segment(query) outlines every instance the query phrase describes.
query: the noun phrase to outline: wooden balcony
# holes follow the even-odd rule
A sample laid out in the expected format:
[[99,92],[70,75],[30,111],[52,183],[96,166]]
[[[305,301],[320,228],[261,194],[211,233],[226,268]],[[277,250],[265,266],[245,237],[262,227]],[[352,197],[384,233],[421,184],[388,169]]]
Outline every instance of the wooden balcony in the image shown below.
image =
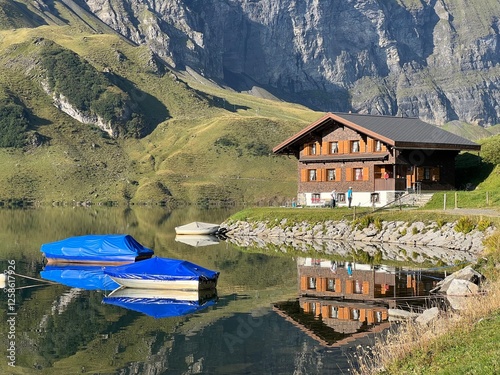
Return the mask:
[[373,181],[375,182],[374,186],[374,190],[377,191],[405,191],[406,189],[406,179],[404,178],[377,178]]

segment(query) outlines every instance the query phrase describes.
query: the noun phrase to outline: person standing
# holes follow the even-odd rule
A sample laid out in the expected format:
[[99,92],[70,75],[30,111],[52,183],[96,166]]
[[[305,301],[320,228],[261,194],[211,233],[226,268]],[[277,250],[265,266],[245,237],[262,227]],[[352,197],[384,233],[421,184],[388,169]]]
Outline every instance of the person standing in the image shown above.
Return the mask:
[[335,208],[336,205],[337,195],[335,188],[331,193],[331,199],[332,197],[331,206],[333,208]]
[[352,200],[352,196],[353,192],[352,191],[352,187],[349,187],[348,191],[347,191],[348,207],[351,208]]

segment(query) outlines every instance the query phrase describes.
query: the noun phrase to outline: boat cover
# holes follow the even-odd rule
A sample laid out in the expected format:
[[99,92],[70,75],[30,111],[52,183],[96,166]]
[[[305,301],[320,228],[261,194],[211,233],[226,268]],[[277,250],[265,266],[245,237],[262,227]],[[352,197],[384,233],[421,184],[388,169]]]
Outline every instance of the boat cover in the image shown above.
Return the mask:
[[101,290],[105,291],[109,290],[113,290],[121,286],[102,271],[104,267],[100,266],[82,265],[75,265],[49,265],[45,266],[44,270],[40,272],[41,277],[46,280],[57,282],[61,284],[75,288],[90,290]]
[[135,261],[136,257],[147,257],[153,255],[153,250],[143,246],[130,235],[118,234],[108,234],[104,235],[88,235],[72,237],[66,239],[41,245],[41,252],[48,258],[55,258],[63,260],[82,261],[101,261],[106,262],[113,261],[117,262],[126,261]]
[[216,303],[216,297],[203,301],[184,301],[175,299],[155,298],[141,298],[119,297],[104,297],[102,302],[118,306],[142,313],[155,318],[163,318],[181,316],[191,314],[213,305]]
[[157,257],[156,257],[125,265],[105,268],[104,272],[112,277],[124,279],[153,280],[164,280],[168,281],[183,280],[213,280],[218,278],[219,272],[208,269],[185,260]]

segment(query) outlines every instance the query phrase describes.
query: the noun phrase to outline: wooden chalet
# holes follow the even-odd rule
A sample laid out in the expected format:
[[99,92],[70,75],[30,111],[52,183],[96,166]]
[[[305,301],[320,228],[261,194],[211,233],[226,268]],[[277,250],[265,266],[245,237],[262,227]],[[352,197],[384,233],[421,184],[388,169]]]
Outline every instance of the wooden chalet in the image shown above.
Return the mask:
[[480,145],[415,118],[380,116],[345,113],[327,113],[326,115],[275,147],[273,153],[293,155],[298,159],[298,205],[326,205],[331,201],[331,190],[337,191],[337,204],[346,205],[346,192],[350,186],[353,191],[352,204],[364,206],[374,205],[379,206],[387,204],[406,192],[450,190],[455,188],[455,158],[461,150],[480,151]]

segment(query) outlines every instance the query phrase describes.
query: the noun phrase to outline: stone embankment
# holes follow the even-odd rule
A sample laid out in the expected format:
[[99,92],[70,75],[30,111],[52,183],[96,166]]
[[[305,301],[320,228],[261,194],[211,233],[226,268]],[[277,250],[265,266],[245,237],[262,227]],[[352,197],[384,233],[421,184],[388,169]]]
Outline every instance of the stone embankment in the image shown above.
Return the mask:
[[402,221],[384,221],[377,223],[371,223],[363,227],[354,225],[349,221],[328,221],[317,223],[304,222],[294,223],[284,219],[279,222],[250,222],[240,221],[223,223],[222,227],[227,230],[226,235],[229,241],[239,246],[248,247],[253,246],[262,248],[271,246],[286,251],[286,247],[290,246],[303,252],[314,251],[327,254],[336,254],[342,256],[349,256],[352,252],[361,250],[373,255],[381,252],[383,259],[408,260],[422,262],[428,259],[439,259],[446,263],[474,261],[484,248],[483,241],[486,237],[493,233],[494,228],[490,225],[485,228],[481,228],[477,225],[467,233],[458,230],[459,220],[447,223],[432,222],[427,224],[422,222],[409,223]]
[[230,237],[243,237],[311,239],[384,243],[392,243],[405,245],[442,247],[455,250],[478,252],[482,250],[484,238],[492,233],[494,228],[490,226],[482,230],[476,228],[467,233],[456,231],[457,221],[440,225],[435,222],[428,224],[421,222],[408,223],[403,221],[382,221],[378,226],[372,223],[363,229],[347,221],[329,221],[312,224],[308,222],[294,223],[288,223],[287,218],[278,223],[260,222],[246,222],[240,221],[232,223],[224,223],[223,227],[227,229],[226,235]]

